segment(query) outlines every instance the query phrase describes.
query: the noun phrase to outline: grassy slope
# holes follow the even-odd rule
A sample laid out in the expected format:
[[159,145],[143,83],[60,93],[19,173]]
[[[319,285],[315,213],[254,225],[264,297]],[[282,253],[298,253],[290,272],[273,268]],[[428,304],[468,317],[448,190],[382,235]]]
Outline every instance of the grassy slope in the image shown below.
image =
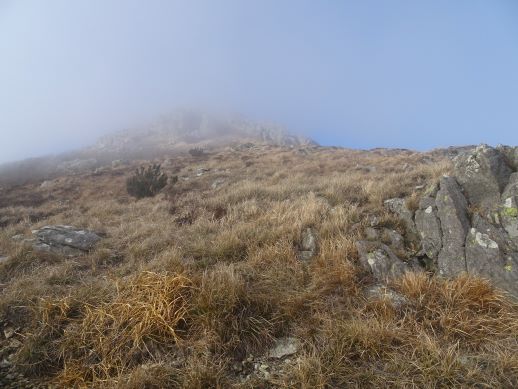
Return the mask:
[[[24,345],[15,356],[18,367],[38,381],[50,380],[60,387],[183,388],[272,387],[318,388],[367,387],[512,387],[518,385],[518,307],[484,282],[470,277],[449,281],[410,274],[392,286],[410,301],[402,310],[383,299],[366,300],[362,291],[374,281],[359,268],[354,244],[375,214],[383,225],[405,232],[397,219],[383,210],[383,199],[408,195],[411,203],[416,203],[415,186],[431,184],[450,168],[448,162],[436,158],[432,164],[422,154],[366,152],[324,148],[301,150],[266,146],[246,151],[222,151],[200,159],[182,156],[173,157],[166,171],[180,176],[179,182],[155,198],[136,201],[126,195],[124,182],[135,166],[106,169],[103,173],[59,178],[46,188],[28,185],[3,194],[14,206],[2,209],[2,215],[15,222],[0,231],[0,252],[12,258],[0,267],[0,319],[20,328]],[[107,238],[89,255],[71,259],[36,253],[9,238],[46,224],[70,224],[103,232]],[[304,342],[298,356],[273,369],[268,380],[254,374],[245,382],[231,369],[236,361],[263,354],[277,336],[296,336]],[[296,249],[302,230],[311,225],[318,233],[319,254],[307,264],[296,259]],[[212,169],[197,177],[197,167]],[[211,185],[218,179],[224,182],[215,189]]]

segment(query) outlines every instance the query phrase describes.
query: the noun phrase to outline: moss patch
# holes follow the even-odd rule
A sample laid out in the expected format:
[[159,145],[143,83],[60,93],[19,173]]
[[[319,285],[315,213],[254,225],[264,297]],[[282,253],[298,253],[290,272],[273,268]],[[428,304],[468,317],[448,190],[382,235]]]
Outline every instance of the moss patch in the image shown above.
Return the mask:
[[511,217],[518,217],[518,208],[514,207],[510,207],[512,208],[503,208],[501,212],[502,216]]

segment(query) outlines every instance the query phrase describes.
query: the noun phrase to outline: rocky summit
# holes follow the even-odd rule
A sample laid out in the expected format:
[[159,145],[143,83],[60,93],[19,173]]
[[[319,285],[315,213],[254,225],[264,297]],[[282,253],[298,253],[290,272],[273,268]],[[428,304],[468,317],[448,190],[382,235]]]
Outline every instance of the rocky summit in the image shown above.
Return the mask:
[[[15,171],[18,182],[0,187],[0,388],[249,388],[477,387],[518,388],[518,202],[518,147],[467,146],[422,152],[400,149],[356,150],[319,146],[268,127],[187,114],[157,122],[146,131],[123,133],[99,141],[93,154],[53,162],[59,168],[49,175],[31,169]],[[208,145],[204,139],[232,127],[225,142]],[[98,157],[109,150],[116,152],[107,159]]]

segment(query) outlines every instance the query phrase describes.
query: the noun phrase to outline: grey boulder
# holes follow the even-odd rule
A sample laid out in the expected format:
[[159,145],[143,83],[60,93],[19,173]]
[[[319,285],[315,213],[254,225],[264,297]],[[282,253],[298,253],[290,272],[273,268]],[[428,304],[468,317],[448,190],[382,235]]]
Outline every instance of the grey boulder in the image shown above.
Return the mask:
[[466,265],[464,248],[466,236],[470,227],[467,211],[468,204],[457,182],[454,178],[445,176],[440,179],[440,187],[435,201],[442,231],[442,247],[438,257],[438,266],[440,274],[446,276],[454,276],[466,271]]
[[456,158],[454,169],[457,180],[463,188],[470,203],[486,209],[492,209],[500,201],[500,195],[506,186],[512,171],[508,165],[506,157],[497,149],[484,145],[480,145],[474,150]]
[[466,239],[466,263],[469,274],[477,275],[490,281],[496,286],[518,296],[518,255],[512,254],[504,256],[498,244],[495,240],[491,239],[489,235],[480,231],[475,228],[471,228]]
[[303,231],[300,242],[298,254],[298,258],[305,261],[309,260],[315,256],[317,249],[317,239],[316,232],[310,226]]
[[442,246],[441,227],[439,219],[437,215],[437,209],[434,198],[426,197],[420,201],[419,211],[416,211],[415,220],[416,227],[421,239],[422,249],[423,253],[430,259],[437,259]]
[[356,243],[361,265],[368,271],[370,271],[377,280],[383,282],[399,277],[411,270],[407,264],[396,256],[388,246],[380,242],[366,241],[358,241]]
[[32,246],[38,250],[49,251],[67,255],[75,255],[87,252],[93,248],[101,239],[101,237],[92,231],[81,229],[72,226],[60,225],[53,226],[46,226],[32,232],[36,239]]

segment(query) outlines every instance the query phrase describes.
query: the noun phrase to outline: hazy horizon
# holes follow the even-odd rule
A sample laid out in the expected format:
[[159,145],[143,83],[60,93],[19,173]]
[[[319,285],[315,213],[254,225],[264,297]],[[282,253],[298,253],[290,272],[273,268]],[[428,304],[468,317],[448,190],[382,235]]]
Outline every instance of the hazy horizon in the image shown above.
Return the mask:
[[282,1],[194,1],[50,0],[46,2],[0,0],[0,132],[1,136],[0,163],[67,151],[92,144],[100,136],[126,128],[139,127],[163,114],[182,107],[241,113],[252,120],[280,123],[291,132],[305,134],[321,144],[358,148],[393,147],[423,150],[452,145],[487,143],[518,145],[518,44],[518,4],[510,0],[488,1],[346,1],[342,2]]

